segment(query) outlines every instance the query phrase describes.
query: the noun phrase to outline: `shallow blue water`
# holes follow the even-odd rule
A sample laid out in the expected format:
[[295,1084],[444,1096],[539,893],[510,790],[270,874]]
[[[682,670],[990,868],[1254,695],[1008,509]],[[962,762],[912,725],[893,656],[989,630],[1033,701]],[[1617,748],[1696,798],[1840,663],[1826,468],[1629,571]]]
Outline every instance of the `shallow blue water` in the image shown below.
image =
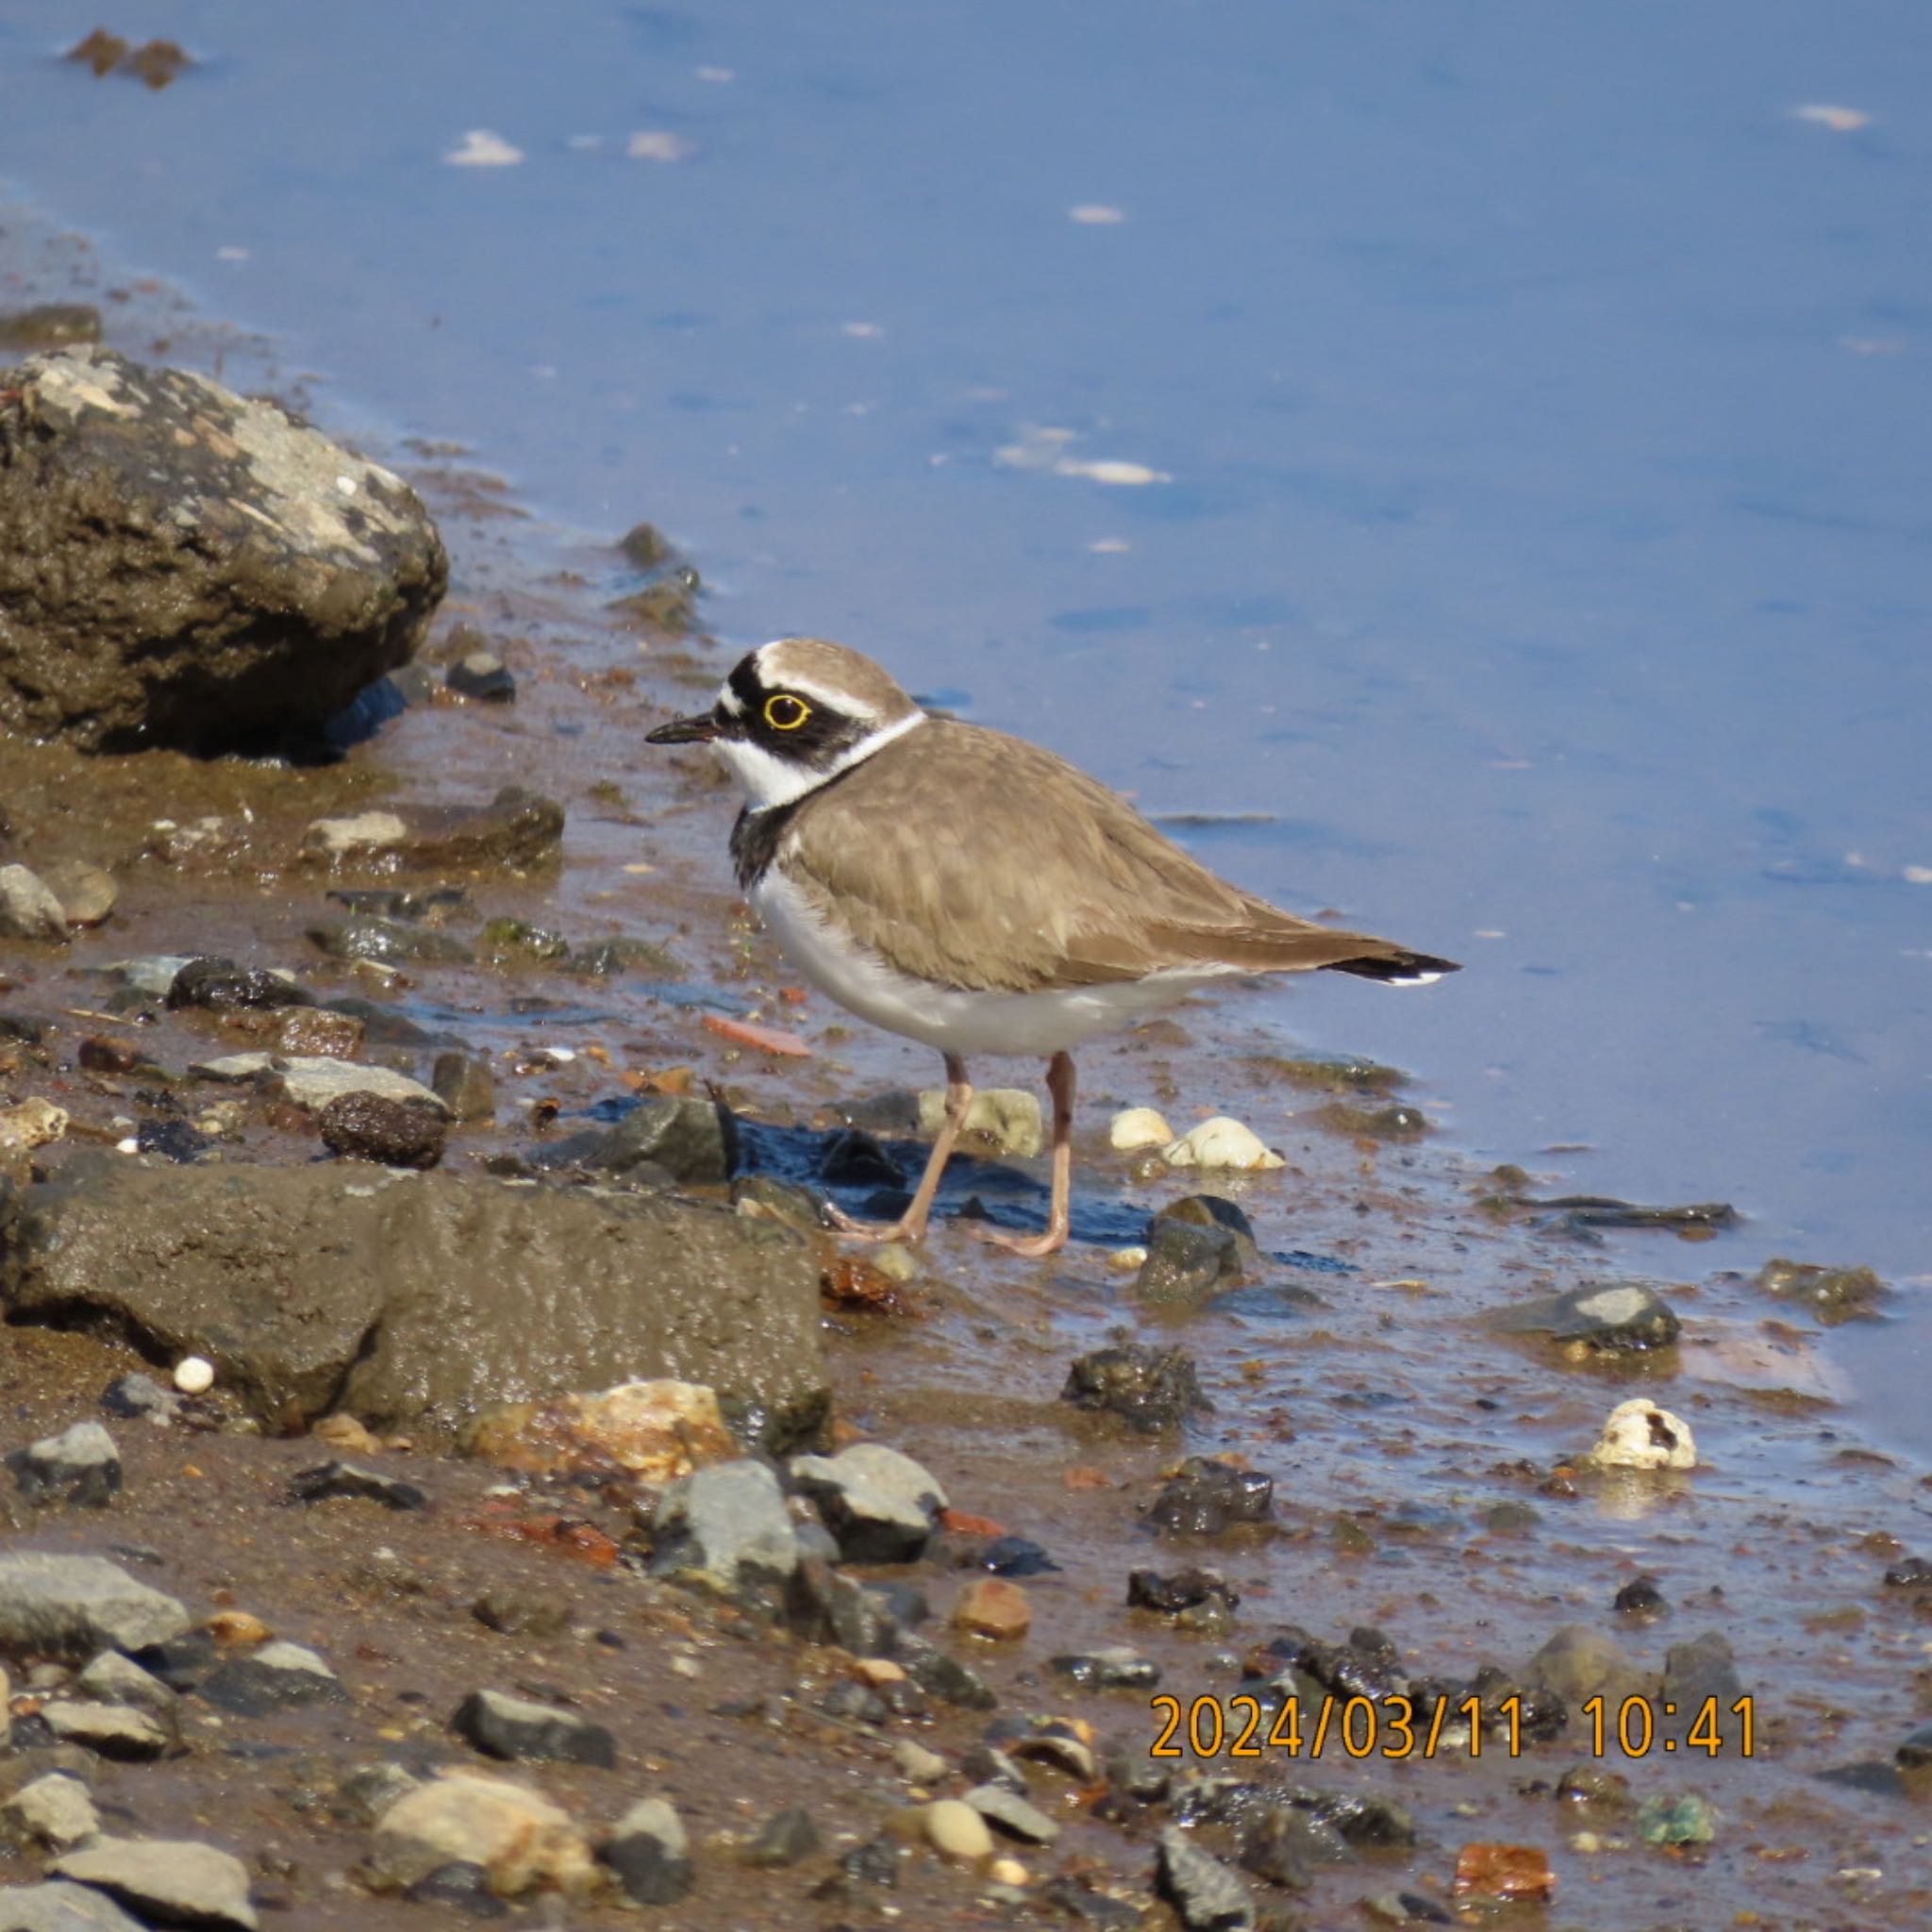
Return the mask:
[[[1178,834],[1253,889],[1467,960],[1463,976],[1421,995],[1324,983],[1251,1003],[1257,1024],[1413,1065],[1463,1146],[1643,1200],[1733,1198],[1753,1222],[1716,1249],[1620,1249],[1633,1263],[1688,1274],[1783,1251],[1932,1284],[1932,690],[1925,450],[1932,446],[1932,140],[1924,112],[1932,15],[1909,1],[1685,0],[1671,6],[1212,4],[716,5],[293,8],[151,0],[139,30],[178,37],[204,65],[161,93],[57,62],[90,20],[48,0],[18,0],[0,16],[0,178],[12,196],[100,237],[108,258],[165,274],[322,371],[332,426],[458,438],[564,526],[613,535],[642,515],[668,525],[717,587],[708,616],[732,640],[812,628],[858,643],[980,719],[1044,739],[1156,809],[1274,815]],[[1919,1391],[1932,1329],[1909,1301],[1904,1324],[1833,1341],[1892,1435],[1932,1447]],[[522,151],[514,166],[448,164],[473,128]]]

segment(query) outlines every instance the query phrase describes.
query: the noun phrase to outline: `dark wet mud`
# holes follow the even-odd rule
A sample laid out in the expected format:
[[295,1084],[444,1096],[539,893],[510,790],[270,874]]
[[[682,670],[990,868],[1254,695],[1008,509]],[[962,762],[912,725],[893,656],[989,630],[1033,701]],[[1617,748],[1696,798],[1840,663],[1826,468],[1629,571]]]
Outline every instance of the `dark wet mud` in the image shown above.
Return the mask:
[[[125,1472],[105,1509],[14,1502],[5,1548],[108,1554],[202,1619],[235,1607],[324,1656],[342,1699],[245,1717],[187,1693],[180,1752],[149,1763],[83,1760],[113,1832],[218,1842],[245,1859],[264,1922],[298,1931],[452,1922],[463,1906],[370,1890],[372,1764],[501,1770],[448,1728],[472,1691],[496,1688],[585,1716],[612,1733],[614,1764],[514,1764],[592,1838],[643,1796],[671,1798],[689,1827],[695,1890],[647,1912],[664,1926],[1476,1923],[1496,1910],[1524,1926],[1922,1926],[1932,1911],[1932,1793],[1907,1740],[1932,1720],[1929,1478],[1847,1425],[1831,1327],[1789,1284],[1736,1268],[1701,1174],[1681,1175],[1682,1214],[1575,1201],[1565,1174],[1491,1173],[1435,1133],[1429,1079],[1338,1069],[1358,988],[1307,1001],[1302,1037],[1262,1036],[1241,989],[1083,1054],[1074,1244],[1045,1265],[996,1257],[957,1224],[977,1212],[1018,1227],[1044,1213],[1045,1162],[978,1150],[948,1178],[937,1231],[897,1279],[843,1273],[834,1242],[802,1231],[823,1282],[824,1444],[889,1443],[939,1478],[951,1508],[920,1557],[845,1570],[920,1593],[930,1620],[906,1624],[971,1668],[938,1690],[802,1635],[798,1617],[653,1576],[648,1486],[617,1472],[523,1476],[446,1453],[445,1416],[414,1430],[389,1407],[352,1452],[227,1379],[165,1428],[102,1410],[116,1376],[174,1366],[154,1327],[22,1306],[0,1340],[8,1448],[105,1419]],[[712,688],[736,648],[608,610],[638,580],[620,552],[562,549],[486,476],[387,450],[440,518],[454,589],[390,716],[329,764],[102,756],[8,744],[5,859],[103,865],[120,888],[111,917],[58,948],[8,941],[0,957],[0,1101],[52,1103],[66,1127],[12,1160],[22,1194],[109,1158],[169,1169],[155,1134],[208,1167],[345,1171],[309,1112],[271,1083],[224,1087],[189,1070],[281,1041],[276,1008],[174,1007],[131,986],[121,961],[202,955],[288,973],[316,1004],[362,1017],[361,1059],[425,1081],[450,1050],[488,1064],[494,1117],[448,1123],[437,1183],[533,1183],[553,1150],[662,1094],[717,1098],[737,1117],[738,1171],[876,1208],[890,1171],[851,1159],[854,1121],[914,1172],[922,1146],[893,1093],[937,1085],[939,1067],[806,992],[730,893],[724,841],[735,800],[705,759],[646,752],[642,732]],[[564,807],[562,841],[543,862],[399,870],[382,856],[317,857],[316,821],[480,807],[514,783]],[[1008,1719],[1068,1719],[1086,1759],[1020,1761],[1051,1841],[999,1840],[1018,1870],[944,1861],[916,1807],[983,1783]],[[1255,1236],[1226,1286],[1151,1303],[1136,1288],[1153,1210],[1204,1190],[1237,1201]],[[1074,1359],[1115,1345],[1183,1351],[1206,1400],[1182,1425],[1148,1431],[1063,1398]],[[1180,1170],[1109,1146],[1113,1112],[1150,1106],[1180,1132],[1212,1113],[1247,1122],[1286,1165],[1244,1178]],[[1588,1456],[1613,1407],[1641,1396],[1689,1424],[1694,1467],[1600,1468]],[[299,1476],[339,1456],[420,1491],[429,1507],[289,1500]],[[153,291],[108,312],[117,347],[208,360],[216,331],[159,315]],[[62,1667],[19,1657],[5,1779],[52,1762],[36,1717]],[[1219,1919],[1158,1849],[1171,1831],[1241,1873],[1249,1915]],[[386,913],[436,943],[358,960],[317,944],[329,922]],[[1024,1635],[983,1638],[951,1620],[988,1576],[1021,1591]],[[808,1809],[816,1843],[787,1863],[748,1864],[745,1848],[774,1812]],[[630,1924],[613,1896],[509,1904],[512,1923]],[[486,647],[515,678],[513,702],[454,696],[444,671]],[[14,286],[50,302],[80,293],[53,248]],[[1673,1322],[1638,1297],[1548,1316],[1553,1299],[1631,1283],[1654,1291]],[[273,345],[235,342],[226,357],[276,387]],[[628,971],[582,970],[608,940],[641,942]],[[723,1179],[675,1188],[691,1211],[730,1208]],[[805,1053],[768,1051],[747,1025],[795,1035]],[[25,1884],[43,1861],[22,1848],[3,1874]],[[1456,984],[1429,995],[1453,1028]]]

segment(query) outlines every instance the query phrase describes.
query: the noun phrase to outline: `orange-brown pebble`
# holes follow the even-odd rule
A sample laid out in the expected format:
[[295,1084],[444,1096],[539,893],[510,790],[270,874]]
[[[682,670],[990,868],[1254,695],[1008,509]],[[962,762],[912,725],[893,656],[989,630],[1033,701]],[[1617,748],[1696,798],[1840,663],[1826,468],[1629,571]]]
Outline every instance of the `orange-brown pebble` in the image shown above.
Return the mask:
[[1556,1880],[1545,1853],[1539,1847],[1489,1842],[1467,1843],[1457,1854],[1453,1890],[1457,1898],[1477,1895],[1502,1900],[1545,1900],[1555,1895]]
[[269,1641],[274,1636],[272,1628],[260,1618],[244,1610],[224,1609],[210,1615],[202,1626],[217,1644],[235,1646],[259,1646]]
[[901,1665],[888,1658],[862,1658],[854,1665],[854,1674],[863,1681],[874,1686],[906,1681],[907,1674]]
[[995,1577],[978,1577],[968,1583],[955,1606],[951,1622],[957,1627],[992,1640],[1017,1640],[1025,1636],[1030,1626],[1031,1609],[1024,1591],[1016,1584]]

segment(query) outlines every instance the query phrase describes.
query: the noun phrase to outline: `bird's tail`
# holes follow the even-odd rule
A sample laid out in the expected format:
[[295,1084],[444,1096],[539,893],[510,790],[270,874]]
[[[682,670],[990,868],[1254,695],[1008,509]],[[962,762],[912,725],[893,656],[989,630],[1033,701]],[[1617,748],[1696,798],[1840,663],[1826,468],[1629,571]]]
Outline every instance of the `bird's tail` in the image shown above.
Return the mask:
[[1445,974],[1460,970],[1458,963],[1417,952],[1392,949],[1385,953],[1364,956],[1329,962],[1325,968],[1393,985],[1418,985],[1430,983]]

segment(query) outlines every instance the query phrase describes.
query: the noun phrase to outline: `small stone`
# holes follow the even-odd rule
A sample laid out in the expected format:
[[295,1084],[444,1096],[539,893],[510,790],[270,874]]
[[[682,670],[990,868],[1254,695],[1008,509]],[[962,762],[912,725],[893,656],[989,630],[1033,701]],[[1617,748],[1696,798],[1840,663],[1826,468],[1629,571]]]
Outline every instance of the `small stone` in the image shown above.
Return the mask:
[[713,1100],[692,1096],[658,1095],[641,1102],[610,1130],[570,1137],[542,1151],[538,1163],[546,1168],[575,1168],[620,1176],[655,1170],[674,1180],[699,1185],[719,1185],[728,1180],[737,1163],[738,1137],[735,1117]]
[[944,1491],[935,1478],[913,1459],[884,1444],[860,1442],[831,1457],[806,1456],[792,1458],[790,1472],[801,1490],[817,1503],[826,1527],[837,1540],[844,1559],[858,1562],[914,1561],[924,1550],[939,1514],[947,1506]]
[[1237,1592],[1218,1571],[1195,1566],[1165,1576],[1151,1569],[1138,1569],[1129,1574],[1127,1591],[1127,1605],[1175,1617],[1213,1603],[1231,1612],[1241,1601]]
[[797,1807],[781,1809],[767,1818],[740,1854],[741,1863],[758,1869],[781,1868],[796,1864],[819,1852],[821,1840],[808,1810]]
[[358,1017],[327,1007],[290,1008],[281,1015],[275,1031],[275,1048],[279,1055],[301,1058],[325,1058],[352,1060],[363,1045],[367,1030],[366,1024]]
[[1711,1804],[1693,1792],[1674,1796],[1657,1794],[1644,1800],[1639,1809],[1638,1827],[1644,1842],[1678,1847],[1711,1843],[1715,1840],[1718,1815]]
[[1100,1772],[1092,1746],[1094,1735],[1092,1726],[1081,1719],[1037,1716],[1016,1721],[1022,1728],[1003,1727],[1006,1750],[1013,1758],[1048,1764],[1085,1787],[1099,1782]]
[[1174,1219],[1157,1218],[1150,1226],[1145,1257],[1132,1288],[1138,1299],[1150,1306],[1170,1307],[1198,1306],[1243,1280],[1245,1273],[1239,1240],[1229,1228],[1193,1226]]
[[1058,1824],[1024,1797],[998,1784],[986,1782],[965,1791],[962,1800],[979,1813],[997,1832],[1024,1843],[1042,1845],[1056,1841],[1061,1833]]
[[58,861],[42,869],[41,877],[58,902],[68,927],[87,928],[101,925],[111,915],[117,903],[118,890],[112,875],[100,866],[85,861]]
[[483,1689],[469,1695],[451,1718],[451,1728],[490,1756],[505,1759],[533,1761],[558,1760],[612,1768],[616,1760],[614,1737],[607,1728],[568,1710]]
[[1087,1410],[1115,1414],[1138,1429],[1154,1430],[1177,1426],[1191,1413],[1208,1406],[1201,1391],[1193,1359],[1178,1349],[1158,1350],[1134,1344],[1100,1349],[1073,1361],[1060,1398]]
[[1875,1317],[1889,1290],[1869,1266],[1831,1267],[1776,1258],[1765,1264],[1755,1278],[1754,1285],[1767,1294],[1804,1305],[1826,1326],[1853,1319]]
[[262,1084],[308,1110],[319,1110],[342,1094],[372,1093],[392,1100],[422,1103],[441,1113],[444,1105],[425,1085],[387,1068],[321,1057],[285,1057],[255,1052],[224,1057],[193,1065],[189,1070],[193,1076],[233,1083]]
[[74,1744],[106,1757],[130,1762],[153,1761],[166,1755],[175,1741],[173,1730],[148,1712],[127,1706],[50,1699],[42,1704],[38,1716],[58,1741]]
[[549,1403],[518,1403],[487,1411],[463,1428],[458,1441],[465,1454],[529,1474],[547,1475],[616,1467],[650,1484],[664,1484],[693,1473],[694,1469],[739,1458],[743,1452],[724,1420],[715,1391],[703,1385],[659,1379],[626,1383],[595,1394],[567,1395]]
[[[1033,1091],[1022,1089],[975,1089],[969,1103],[961,1130],[965,1136],[979,1138],[998,1153],[1023,1158],[1036,1158],[1045,1145],[1040,1099]],[[945,1090],[927,1090],[918,1095],[920,1131],[936,1136],[945,1119],[947,1100]]]
[[250,1654],[227,1658],[198,1686],[199,1695],[207,1702],[232,1714],[250,1717],[324,1702],[346,1702],[347,1693],[337,1675],[316,1652],[288,1641],[268,1641]]
[[932,1785],[947,1775],[949,1769],[948,1761],[938,1753],[911,1739],[901,1739],[893,1743],[891,1750],[892,1762],[900,1774],[915,1785]]
[[947,1703],[963,1708],[989,1709],[997,1707],[997,1695],[977,1673],[948,1651],[903,1631],[897,1641],[896,1657],[913,1681],[923,1690]]
[[501,1634],[522,1636],[540,1641],[558,1636],[570,1626],[573,1616],[569,1606],[560,1600],[517,1591],[488,1591],[471,1606],[471,1614],[483,1625]]
[[990,1827],[977,1810],[960,1799],[937,1799],[924,1807],[922,1815],[927,1839],[941,1856],[959,1863],[976,1863],[991,1857],[995,1846]]
[[101,1405],[109,1414],[128,1419],[142,1419],[162,1424],[170,1422],[180,1406],[180,1396],[142,1372],[134,1372],[117,1378],[102,1392]]
[[331,859],[376,852],[401,842],[408,835],[408,824],[399,815],[390,811],[373,810],[361,814],[313,821],[307,829],[303,842],[305,851],[312,856]]
[[1644,1689],[1634,1662],[1615,1641],[1584,1624],[1571,1624],[1558,1628],[1529,1661],[1528,1675],[1550,1690],[1568,1706],[1578,1707],[1591,1697],[1601,1695],[1611,1708],[1620,1706],[1625,1696],[1641,1696]]
[[515,698],[516,680],[500,657],[492,651],[479,649],[471,651],[450,665],[445,675],[446,687],[454,693],[466,699],[508,703]]
[[250,1899],[247,1869],[240,1859],[214,1847],[192,1841],[104,1839],[58,1857],[50,1869],[58,1875],[96,1887],[138,1913],[157,1920],[209,1928],[209,1932],[256,1932],[258,1919]]
[[171,1688],[118,1650],[107,1650],[98,1655],[82,1669],[75,1679],[75,1688],[87,1696],[102,1702],[130,1706],[162,1718],[165,1723],[175,1724],[178,1696]]
[[1245,1885],[1226,1866],[1192,1843],[1186,1830],[1171,1826],[1158,1833],[1155,1882],[1157,1892],[1174,1907],[1186,1932],[1250,1932],[1256,1922],[1252,1898]]
[[0,1887],[0,1932],[145,1932],[142,1923],[127,1914],[106,1894],[91,1888],[59,1879],[32,1885]]
[[1266,1147],[1247,1125],[1225,1116],[1217,1116],[1201,1123],[1161,1151],[1169,1166],[1223,1169],[1250,1172],[1278,1169],[1286,1164],[1283,1157]]
[[800,1561],[797,1539],[774,1474],[764,1464],[749,1457],[699,1470],[669,1485],[653,1510],[653,1574],[688,1575],[727,1591],[786,1580]]
[[488,1874],[481,1866],[464,1861],[450,1861],[405,1889],[402,1895],[408,1903],[446,1906],[473,1917],[497,1919],[508,1917],[511,1907],[491,1890]]
[[447,1110],[440,1098],[432,1094],[428,1100],[395,1100],[374,1092],[358,1091],[338,1094],[318,1110],[315,1124],[325,1146],[339,1157],[364,1159],[386,1167],[422,1170],[436,1166],[442,1155],[447,1129]]
[[1149,1510],[1150,1520],[1158,1526],[1174,1534],[1216,1536],[1238,1524],[1267,1522],[1273,1509],[1273,1478],[1258,1472],[1241,1470],[1215,1457],[1188,1457],[1169,1479]]
[[68,923],[60,902],[49,886],[26,866],[16,864],[0,865],[0,938],[59,943],[68,940]]
[[962,1591],[950,1618],[955,1627],[992,1640],[1017,1641],[1026,1635],[1031,1624],[1031,1607],[1024,1591],[1018,1585],[991,1576],[972,1579]]
[[1030,1882],[1030,1873],[1024,1863],[1009,1857],[994,1858],[988,1869],[988,1876],[994,1883],[1014,1888],[1024,1887]]
[[1613,1600],[1612,1608],[1618,1614],[1645,1619],[1652,1619],[1663,1613],[1669,1607],[1656,1577],[1646,1574],[1634,1579],[1619,1589]]
[[100,1557],[0,1551],[0,1649],[24,1656],[88,1657],[108,1647],[132,1651],[175,1638],[189,1628],[191,1620],[184,1605],[127,1575],[119,1566]]
[[72,1507],[105,1507],[122,1486],[122,1468],[116,1446],[108,1431],[96,1422],[78,1423],[58,1436],[43,1438],[4,1458],[27,1501],[37,1506],[61,1502]]
[[1088,1689],[1151,1689],[1160,1681],[1160,1666],[1128,1646],[1105,1646],[1091,1651],[1055,1656],[1051,1660],[1051,1670]]
[[462,1123],[493,1121],[495,1113],[495,1080],[488,1060],[475,1054],[451,1049],[439,1055],[432,1069],[431,1086],[455,1121]]
[[69,1112],[37,1094],[11,1106],[0,1107],[0,1153],[24,1152],[57,1141],[65,1136],[70,1124]]
[[221,1014],[311,1006],[312,996],[286,973],[257,967],[242,967],[227,957],[203,956],[191,958],[180,969],[167,990],[166,1004],[171,1010],[202,1009]]
[[1546,1900],[1554,1896],[1556,1882],[1546,1854],[1537,1847],[1488,1842],[1466,1843],[1457,1853],[1452,1891],[1457,1899],[1474,1896],[1496,1900]]
[[635,1804],[616,1824],[602,1856],[633,1903],[649,1906],[675,1903],[691,1891],[695,1878],[690,1856],[687,1832],[674,1807],[664,1799],[649,1798]]
[[1359,1107],[1337,1100],[1321,1107],[1308,1118],[1324,1130],[1356,1140],[1407,1142],[1422,1139],[1431,1131],[1432,1123],[1422,1109],[1400,1102],[1373,1107]]
[[1921,1770],[1932,1765],[1932,1724],[1924,1724],[1912,1731],[1895,1749],[1895,1760],[1900,1767],[1907,1770]]
[[1641,1470],[1683,1470],[1696,1467],[1697,1453],[1689,1424],[1647,1398],[1633,1398],[1613,1408],[1587,1459],[1598,1467]]
[[290,1500],[306,1504],[339,1499],[372,1501],[397,1511],[423,1509],[428,1503],[424,1491],[412,1484],[342,1461],[333,1461],[298,1473],[290,1486]]
[[377,1818],[370,1863],[377,1878],[403,1889],[455,1861],[482,1865],[496,1893],[511,1899],[538,1890],[557,1890],[571,1895],[586,1893],[594,1882],[595,1869],[589,1844],[563,1810],[536,1792],[484,1774],[455,1770],[401,1795]]
[[1158,1112],[1151,1108],[1138,1108],[1122,1111],[1113,1116],[1109,1127],[1109,1141],[1114,1149],[1124,1152],[1135,1152],[1149,1148],[1164,1147],[1176,1140],[1168,1124]]
[[1642,1282],[1624,1282],[1592,1286],[1544,1298],[1504,1312],[1498,1324],[1506,1332],[1547,1332],[1558,1345],[1574,1354],[1641,1352],[1669,1345],[1676,1340],[1682,1324],[1660,1294]]
[[175,1367],[172,1377],[176,1391],[185,1395],[199,1395],[212,1389],[216,1376],[214,1365],[207,1357],[192,1355],[182,1358]]
[[67,1851],[99,1835],[100,1818],[88,1790],[78,1778],[54,1773],[35,1778],[0,1805],[0,1826],[17,1839],[25,1839],[58,1852]]
[[433,927],[374,914],[357,914],[344,919],[322,919],[307,928],[306,937],[328,958],[391,966],[473,963],[473,950],[454,934]]

